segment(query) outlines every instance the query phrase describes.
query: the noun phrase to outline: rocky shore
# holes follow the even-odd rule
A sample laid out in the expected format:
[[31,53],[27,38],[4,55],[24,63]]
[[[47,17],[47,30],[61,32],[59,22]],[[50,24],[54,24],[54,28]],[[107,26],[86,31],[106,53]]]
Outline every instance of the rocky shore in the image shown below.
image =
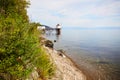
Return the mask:
[[56,70],[54,76],[50,79],[48,80],[86,80],[86,76],[81,72],[83,71],[80,71],[70,59],[61,51],[57,51],[53,49],[48,47],[44,47],[49,54],[51,58],[51,59],[55,65],[56,66]]

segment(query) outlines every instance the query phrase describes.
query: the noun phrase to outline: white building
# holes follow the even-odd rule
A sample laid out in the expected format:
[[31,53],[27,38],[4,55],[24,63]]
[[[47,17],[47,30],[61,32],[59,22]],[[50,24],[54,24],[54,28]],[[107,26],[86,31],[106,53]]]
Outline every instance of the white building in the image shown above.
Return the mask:
[[61,25],[59,24],[57,24],[56,27],[57,29],[61,29]]
[[45,26],[38,26],[37,29],[40,30],[45,30]]

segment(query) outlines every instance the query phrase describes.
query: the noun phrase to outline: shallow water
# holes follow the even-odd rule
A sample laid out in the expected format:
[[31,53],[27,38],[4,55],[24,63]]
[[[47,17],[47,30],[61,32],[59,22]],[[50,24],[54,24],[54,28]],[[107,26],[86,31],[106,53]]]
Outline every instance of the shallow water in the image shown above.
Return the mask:
[[77,63],[79,67],[83,67],[92,77],[96,76],[94,80],[120,80],[120,45],[120,29],[85,29],[62,29],[60,35],[56,35],[56,32],[54,31],[46,31],[45,37],[53,41],[55,40],[58,41],[54,43],[55,47],[55,49],[64,49],[69,57],[70,57]]

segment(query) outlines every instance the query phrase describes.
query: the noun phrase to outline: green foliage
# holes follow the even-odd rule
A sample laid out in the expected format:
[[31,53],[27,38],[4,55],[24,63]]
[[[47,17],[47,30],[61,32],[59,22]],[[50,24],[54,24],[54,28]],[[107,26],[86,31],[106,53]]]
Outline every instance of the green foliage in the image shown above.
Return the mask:
[[48,77],[54,74],[54,72],[55,66],[54,68],[52,61],[51,63],[48,55],[47,55],[43,48],[40,48],[40,52],[42,53],[38,54],[38,56],[36,56],[36,57],[33,64],[37,66],[38,70],[37,68],[38,72],[40,72],[40,74],[41,78],[45,79],[46,78],[50,78]]
[[53,73],[53,64],[51,63],[49,58],[44,51],[40,45],[39,41],[40,41],[38,37],[39,37],[40,34],[39,33],[37,30],[37,26],[41,24],[37,23],[29,23],[27,14],[26,13],[26,8],[28,4],[29,3],[25,1],[27,0],[0,0],[0,79],[1,77],[6,80],[11,79],[9,80],[21,79],[25,79],[28,74],[30,74],[30,73],[35,66],[37,67],[40,72],[40,75],[42,75],[42,77],[47,77]]
[[25,14],[27,13],[26,8],[28,7],[29,3],[28,1],[24,0],[0,0],[0,14],[4,15],[5,17],[13,15],[11,16],[13,16],[17,14],[22,16],[22,18],[24,18],[27,22],[28,20],[28,16]]
[[[36,52],[34,48],[33,50],[33,46],[39,45],[34,42],[37,42],[37,37],[34,37],[34,34],[28,34],[31,33],[35,33],[29,30],[32,28],[29,23],[20,23],[23,22],[18,19],[14,20],[16,19],[11,18],[7,17],[9,18],[4,18],[2,21],[1,19],[0,26],[1,24],[0,28],[1,32],[0,30],[0,44],[1,42],[0,47],[0,72],[5,74],[9,74],[8,73],[13,76],[15,77],[13,78],[18,78],[22,77],[26,75],[25,73],[31,69],[27,68],[26,67],[25,60],[26,60],[28,56],[26,57],[26,54],[27,56],[28,54],[30,58],[31,53],[32,54]],[[23,59],[21,59],[25,57],[26,59],[24,60]],[[22,25],[17,25],[20,24]]]

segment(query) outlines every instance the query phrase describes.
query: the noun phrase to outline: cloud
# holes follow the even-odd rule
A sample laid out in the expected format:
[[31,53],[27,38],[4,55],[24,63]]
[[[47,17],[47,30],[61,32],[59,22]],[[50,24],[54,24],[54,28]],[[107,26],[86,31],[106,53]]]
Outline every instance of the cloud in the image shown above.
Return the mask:
[[75,26],[76,27],[108,27],[115,26],[120,27],[120,1],[118,0],[30,0],[31,2],[30,8],[28,10],[28,15],[29,15],[31,20],[34,21],[41,22],[43,24],[47,24],[53,26],[54,26],[58,23],[62,24],[63,26],[67,26],[71,27]]

